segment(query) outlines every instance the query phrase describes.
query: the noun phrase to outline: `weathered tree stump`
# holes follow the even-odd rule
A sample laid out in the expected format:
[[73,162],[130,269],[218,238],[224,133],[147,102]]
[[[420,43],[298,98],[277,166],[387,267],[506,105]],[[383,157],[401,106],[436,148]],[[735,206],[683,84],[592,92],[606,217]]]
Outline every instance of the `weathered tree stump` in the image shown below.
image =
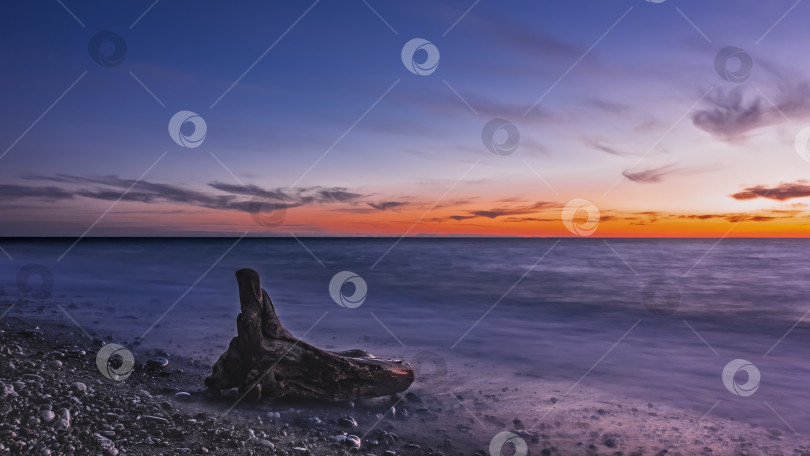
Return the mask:
[[364,350],[352,350],[344,352],[331,352],[320,349],[294,337],[282,326],[271,300],[266,291],[261,288],[259,275],[251,269],[242,269],[236,272],[241,304],[241,312],[237,318],[238,336],[232,339],[226,352],[222,354],[213,367],[211,375],[204,380],[209,389],[218,391],[238,387],[239,393],[250,399],[287,397],[335,401],[384,396],[405,391],[415,379],[413,369],[406,361],[378,359]]

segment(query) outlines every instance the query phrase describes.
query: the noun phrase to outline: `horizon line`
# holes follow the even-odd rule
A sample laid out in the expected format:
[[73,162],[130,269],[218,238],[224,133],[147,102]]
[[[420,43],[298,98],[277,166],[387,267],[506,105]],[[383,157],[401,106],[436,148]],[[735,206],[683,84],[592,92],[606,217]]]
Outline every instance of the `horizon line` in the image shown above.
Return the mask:
[[[297,238],[318,239],[596,239],[744,239],[806,239],[810,236],[531,236],[509,235],[473,235],[469,234],[457,235],[413,235],[409,236],[387,235],[301,235],[296,234],[292,235],[280,235],[244,236],[251,239],[293,239]],[[232,234],[224,234],[222,235],[144,235],[122,236],[118,235],[100,236],[0,236],[0,240],[31,239],[72,240],[79,239],[92,240],[115,239],[235,239],[243,236]]]

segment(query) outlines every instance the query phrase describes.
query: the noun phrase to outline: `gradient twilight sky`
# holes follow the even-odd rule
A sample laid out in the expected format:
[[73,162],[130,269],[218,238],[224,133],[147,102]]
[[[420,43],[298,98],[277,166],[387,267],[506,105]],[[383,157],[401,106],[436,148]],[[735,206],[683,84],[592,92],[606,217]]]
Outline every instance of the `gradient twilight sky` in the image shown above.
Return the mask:
[[[4,122],[0,123],[0,236],[206,235],[238,234],[289,235],[466,235],[570,236],[562,220],[563,207],[572,199],[585,199],[598,208],[601,219],[593,236],[807,236],[810,231],[810,162],[796,153],[795,138],[810,122],[810,60],[807,56],[809,4],[790,0],[668,0],[658,3],[642,0],[492,0],[404,1],[356,0],[213,2],[177,1],[84,2],[66,0],[5,3],[0,14],[0,95]],[[182,148],[168,135],[169,118],[185,109],[204,118],[208,133],[199,148]],[[429,40],[440,52],[439,66],[431,75],[412,74],[401,61],[402,46],[414,37]],[[521,134],[516,152],[506,155],[491,153],[482,142],[482,128],[495,117],[510,121]],[[119,66],[107,67],[92,60],[87,45],[100,30],[116,33],[126,44],[126,54]],[[742,82],[725,81],[716,68],[716,55],[727,46],[740,47],[754,62],[749,76]],[[253,212],[285,208],[281,223],[257,224]],[[726,68],[734,73],[741,61],[731,58]],[[108,55],[114,44],[105,43],[100,54]]]

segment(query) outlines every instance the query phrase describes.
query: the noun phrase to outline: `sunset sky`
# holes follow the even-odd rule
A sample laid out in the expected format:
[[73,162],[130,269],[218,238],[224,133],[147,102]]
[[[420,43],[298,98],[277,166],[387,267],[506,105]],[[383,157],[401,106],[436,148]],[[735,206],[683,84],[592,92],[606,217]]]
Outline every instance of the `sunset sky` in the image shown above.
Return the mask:
[[[310,0],[235,3],[183,1],[63,2],[16,2],[2,6],[0,169],[1,236],[260,235],[469,235],[576,236],[564,223],[563,208],[572,200],[586,200],[599,210],[591,236],[807,236],[810,231],[810,162],[797,154],[796,137],[810,122],[809,2],[745,0],[446,1]],[[204,120],[208,133],[196,147],[183,147],[169,134],[170,119],[180,111],[191,111]],[[438,66],[416,75],[403,64],[402,48],[414,37],[429,41],[439,51]],[[484,146],[485,125],[502,118],[520,132],[516,150],[502,156]],[[729,45],[740,49],[725,65],[717,65]],[[176,137],[193,137],[193,127],[186,122]],[[495,144],[507,141],[507,130],[495,132]],[[424,48],[414,55],[417,65],[428,56]],[[586,223],[578,210],[574,223]]]

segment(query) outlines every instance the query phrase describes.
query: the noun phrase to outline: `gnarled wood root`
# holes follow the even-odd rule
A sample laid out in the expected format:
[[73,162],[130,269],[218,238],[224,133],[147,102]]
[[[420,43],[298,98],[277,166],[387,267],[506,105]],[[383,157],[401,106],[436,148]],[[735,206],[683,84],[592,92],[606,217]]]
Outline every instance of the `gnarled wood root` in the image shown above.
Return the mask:
[[211,376],[205,379],[206,386],[210,389],[219,391],[239,387],[239,393],[251,399],[288,397],[334,401],[385,396],[406,390],[414,380],[414,370],[406,361],[378,359],[364,350],[353,350],[342,352],[331,352],[322,350],[294,337],[282,326],[270,297],[261,287],[258,274],[250,269],[242,269],[236,272],[241,304],[241,312],[237,318],[238,336],[232,339],[226,352],[222,354],[213,367]]

